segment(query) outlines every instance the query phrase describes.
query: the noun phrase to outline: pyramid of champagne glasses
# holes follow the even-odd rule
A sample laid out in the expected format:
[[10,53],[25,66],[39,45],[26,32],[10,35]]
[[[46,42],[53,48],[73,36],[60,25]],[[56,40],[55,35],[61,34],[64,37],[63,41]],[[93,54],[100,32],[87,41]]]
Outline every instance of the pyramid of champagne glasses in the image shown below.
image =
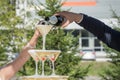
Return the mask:
[[[37,76],[41,77],[39,76],[44,77],[45,76],[44,71],[44,62],[47,60],[45,59],[49,59],[51,61],[52,65],[52,74],[49,76],[55,76],[55,68],[54,63],[55,61],[58,57],[61,52],[60,50],[47,50],[45,49],[46,37],[47,33],[48,34],[52,27],[52,25],[47,25],[37,24],[36,27],[38,29],[42,36],[43,44],[43,48],[38,50],[39,49],[28,50],[30,51],[28,51],[31,56],[35,61],[36,65],[35,75],[32,76]],[[38,64],[37,66],[39,60],[40,62],[41,60],[42,66],[42,74],[40,75],[38,75],[38,66],[37,68]]]
[[[35,70],[35,74],[31,76],[24,76],[23,75],[22,80],[67,80],[68,78],[68,76],[64,76],[56,75],[55,72],[55,65],[54,64],[56,60],[61,52],[60,50],[46,50],[45,45],[46,41],[46,37],[50,30],[52,29],[53,25],[51,25],[40,23],[39,25],[39,22],[36,26],[37,30],[38,29],[42,36],[43,44],[43,48],[41,49],[33,49],[28,51],[28,52],[31,56],[35,62],[35,67],[36,65]],[[50,61],[52,65],[52,74],[50,75],[45,75],[44,72],[44,66],[45,68],[44,63],[47,59],[50,60]],[[38,62],[40,61],[42,65],[41,67],[42,73],[40,74],[38,74]]]

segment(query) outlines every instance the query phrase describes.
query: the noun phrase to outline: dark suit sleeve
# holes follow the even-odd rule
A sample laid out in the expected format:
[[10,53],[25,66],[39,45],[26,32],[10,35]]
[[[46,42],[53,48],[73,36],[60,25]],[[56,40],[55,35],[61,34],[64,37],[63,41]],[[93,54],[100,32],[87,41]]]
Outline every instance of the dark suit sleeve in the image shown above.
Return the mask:
[[83,27],[87,30],[92,33],[96,36],[98,37],[98,39],[102,41],[110,47],[118,51],[120,51],[120,32],[117,31],[112,29],[108,26],[102,22],[92,17],[88,16],[84,14],[83,15],[83,20],[78,24]]

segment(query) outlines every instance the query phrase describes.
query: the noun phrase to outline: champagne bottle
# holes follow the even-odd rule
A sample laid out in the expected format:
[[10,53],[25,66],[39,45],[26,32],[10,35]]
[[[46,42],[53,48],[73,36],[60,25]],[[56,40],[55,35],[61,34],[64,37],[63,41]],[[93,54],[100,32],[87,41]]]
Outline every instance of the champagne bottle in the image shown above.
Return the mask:
[[65,19],[61,16],[57,15],[56,16],[46,17],[45,20],[46,21],[53,25],[57,26],[61,25],[64,20]]

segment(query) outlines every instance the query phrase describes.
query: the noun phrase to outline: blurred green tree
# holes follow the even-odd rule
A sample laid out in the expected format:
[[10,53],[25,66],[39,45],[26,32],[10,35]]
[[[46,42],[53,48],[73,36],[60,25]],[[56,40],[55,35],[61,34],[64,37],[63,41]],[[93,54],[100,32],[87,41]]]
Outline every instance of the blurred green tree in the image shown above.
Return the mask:
[[14,55],[20,52],[21,49],[26,42],[25,40],[27,40],[26,34],[28,31],[26,29],[22,28],[23,29],[18,28],[19,24],[23,24],[23,21],[20,16],[16,16],[16,0],[0,0],[0,11],[1,9],[0,14],[0,35],[1,33],[0,38],[0,46],[1,44],[0,49],[1,54],[0,57],[1,61],[3,60],[7,62],[8,62],[7,59],[8,55],[10,55],[10,53]]

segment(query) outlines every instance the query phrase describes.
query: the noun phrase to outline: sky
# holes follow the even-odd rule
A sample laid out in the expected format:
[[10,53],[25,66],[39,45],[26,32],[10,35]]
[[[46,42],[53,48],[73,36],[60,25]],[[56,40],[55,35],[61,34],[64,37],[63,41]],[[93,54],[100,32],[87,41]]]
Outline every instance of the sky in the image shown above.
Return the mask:
[[[66,0],[67,2],[66,6],[65,4],[63,8],[66,9],[71,8],[71,10],[69,11],[79,13],[84,13],[91,16],[98,18],[111,18],[112,16],[112,14],[111,9],[112,9],[116,12],[119,17],[120,15],[120,0]],[[45,2],[45,0],[40,0],[41,2]],[[70,3],[71,2],[73,3]]]

